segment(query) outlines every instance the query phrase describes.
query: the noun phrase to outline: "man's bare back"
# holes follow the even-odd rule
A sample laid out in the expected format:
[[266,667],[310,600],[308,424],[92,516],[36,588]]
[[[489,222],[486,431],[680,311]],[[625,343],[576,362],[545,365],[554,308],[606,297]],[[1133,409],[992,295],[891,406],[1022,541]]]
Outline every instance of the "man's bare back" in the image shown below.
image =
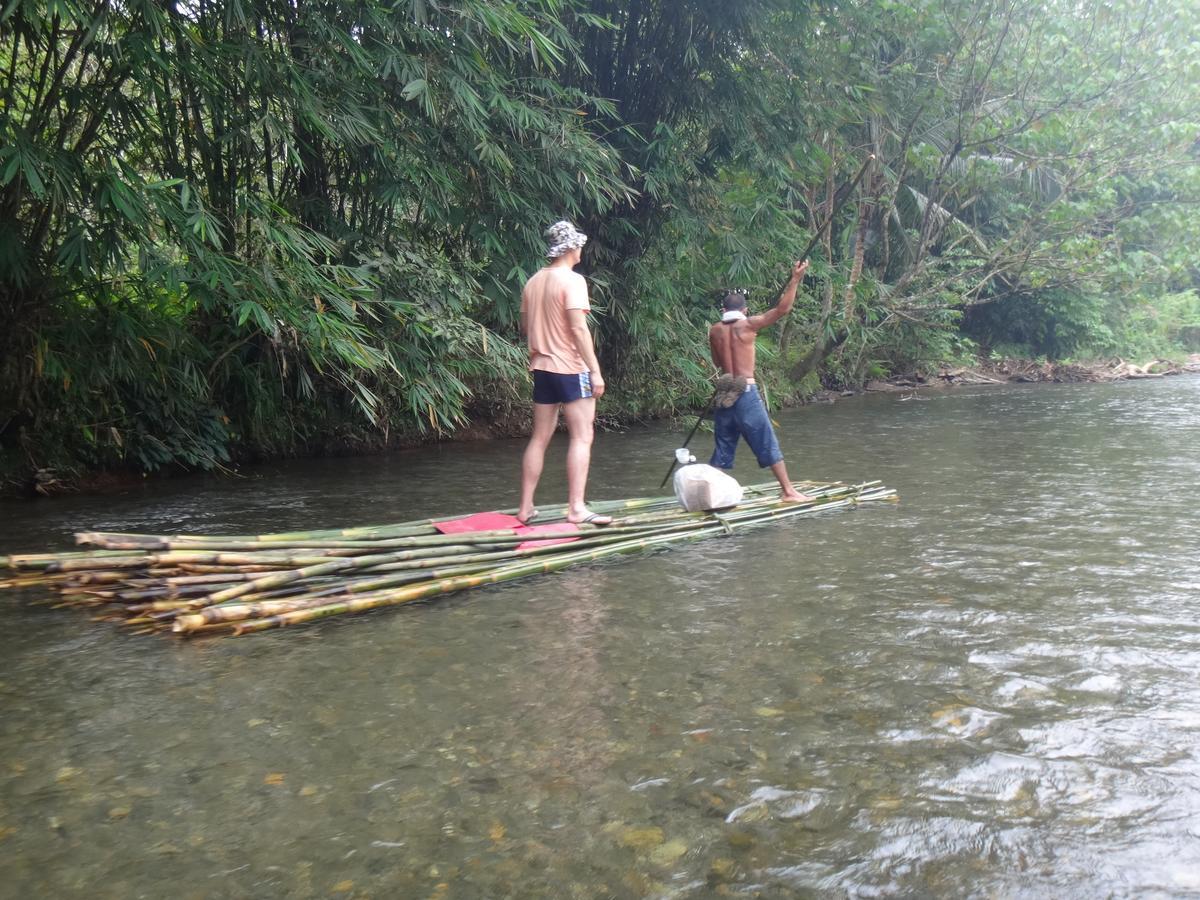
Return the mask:
[[753,379],[755,371],[757,332],[777,322],[789,313],[794,303],[797,289],[808,267],[808,261],[794,263],[790,278],[775,307],[760,315],[746,316],[712,325],[709,332],[710,350],[713,362],[723,373]]
[[731,322],[723,322],[712,325],[709,333],[710,351],[714,363],[723,373],[750,378],[754,378],[756,354],[756,330],[751,328],[747,319],[739,319]]

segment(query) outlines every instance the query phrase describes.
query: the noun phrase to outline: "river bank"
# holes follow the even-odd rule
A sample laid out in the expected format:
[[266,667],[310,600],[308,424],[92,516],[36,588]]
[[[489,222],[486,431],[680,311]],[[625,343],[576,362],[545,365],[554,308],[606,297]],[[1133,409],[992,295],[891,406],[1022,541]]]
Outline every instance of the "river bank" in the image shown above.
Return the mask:
[[[822,389],[789,405],[826,404],[866,394],[905,392],[994,384],[1063,383],[1093,383],[1140,379],[1153,379],[1185,374],[1200,374],[1200,354],[1193,354],[1182,360],[1154,359],[1139,365],[1119,358],[1092,362],[1059,362],[1011,358],[980,360],[971,367],[944,363],[933,373],[914,372],[868,382],[860,388],[839,391]],[[34,499],[74,494],[102,494],[130,489],[149,480],[193,474],[189,469],[148,474],[130,470],[86,470],[70,472],[51,468],[31,468],[0,478],[0,500]],[[386,441],[375,447],[332,445],[323,452],[312,452],[308,457],[362,457],[437,444],[488,441],[522,437],[528,433],[528,417],[519,411],[499,420],[471,422],[439,440],[417,436]],[[600,431],[620,431],[632,424],[643,424],[672,416],[642,416],[630,419],[601,413],[597,420]],[[273,462],[257,458],[238,461],[242,463]]]
[[[1081,383],[1103,383],[1123,380],[1154,379],[1186,374],[1200,374],[1200,354],[1192,354],[1182,361],[1158,358],[1139,364],[1119,358],[1089,362],[1059,362],[1010,358],[995,360],[981,360],[973,366],[941,365],[937,372],[929,375],[918,373],[894,376],[888,379],[869,381],[862,390],[866,392],[894,392],[925,388],[942,388],[972,385],[1046,383],[1068,384]],[[845,396],[859,393],[851,391],[837,396]]]

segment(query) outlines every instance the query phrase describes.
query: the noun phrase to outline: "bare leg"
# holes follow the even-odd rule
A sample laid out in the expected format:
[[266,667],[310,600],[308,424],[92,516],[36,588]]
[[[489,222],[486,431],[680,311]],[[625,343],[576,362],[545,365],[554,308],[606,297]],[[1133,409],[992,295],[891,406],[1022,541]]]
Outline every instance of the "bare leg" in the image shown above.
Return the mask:
[[785,502],[808,502],[815,499],[795,490],[787,473],[785,464],[782,460],[770,467],[781,487],[781,500]]
[[534,512],[534,495],[543,469],[545,452],[557,426],[559,405],[534,403],[533,408],[533,427],[530,439],[523,456],[522,467],[522,480],[520,501],[517,516],[527,522]]
[[[594,431],[595,398],[585,398],[564,404],[563,411],[569,435],[569,444],[567,457],[568,497],[567,520],[578,524],[592,515],[585,505],[586,482],[590,465],[590,457]],[[609,524],[612,517],[597,516],[593,521],[597,524]]]

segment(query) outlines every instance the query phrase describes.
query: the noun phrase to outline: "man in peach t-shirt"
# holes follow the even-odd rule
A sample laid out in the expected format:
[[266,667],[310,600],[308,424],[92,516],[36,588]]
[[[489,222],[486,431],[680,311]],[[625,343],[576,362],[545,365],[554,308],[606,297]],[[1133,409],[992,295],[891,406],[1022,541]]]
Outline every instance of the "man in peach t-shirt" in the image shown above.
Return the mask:
[[610,524],[613,519],[590,512],[584,499],[592,443],[596,400],[606,390],[585,316],[590,309],[585,279],[574,271],[587,238],[568,221],[558,221],[546,230],[549,264],[533,275],[522,290],[521,331],[528,341],[533,387],[533,432],[523,457],[521,494],[517,517],[526,524],[537,516],[534,495],[543,468],[545,452],[557,426],[560,407],[570,436],[567,457],[568,497],[567,520],[574,523]]

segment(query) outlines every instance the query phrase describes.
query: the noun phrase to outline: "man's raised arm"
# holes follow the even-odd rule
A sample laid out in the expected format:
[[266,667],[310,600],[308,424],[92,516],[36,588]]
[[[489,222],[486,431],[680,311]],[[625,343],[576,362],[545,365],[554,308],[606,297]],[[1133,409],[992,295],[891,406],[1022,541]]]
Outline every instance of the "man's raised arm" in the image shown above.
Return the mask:
[[780,296],[776,306],[764,313],[749,317],[747,323],[751,329],[757,331],[770,326],[788,314],[793,307],[798,287],[808,267],[808,260],[794,262],[789,281]]

